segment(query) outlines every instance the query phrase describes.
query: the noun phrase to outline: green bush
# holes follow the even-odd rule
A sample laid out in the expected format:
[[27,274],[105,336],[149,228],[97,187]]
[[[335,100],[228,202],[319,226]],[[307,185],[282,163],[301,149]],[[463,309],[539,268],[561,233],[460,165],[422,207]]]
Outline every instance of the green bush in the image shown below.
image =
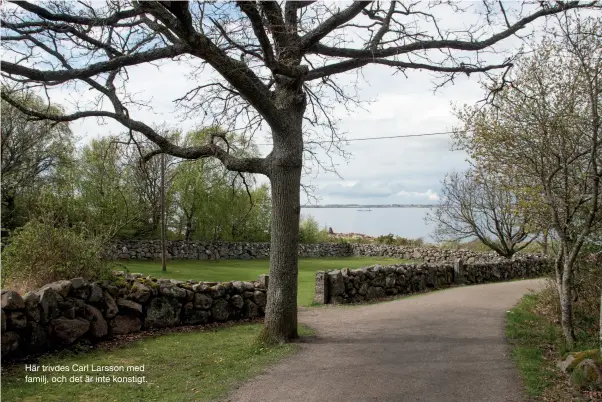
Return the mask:
[[378,244],[390,245],[394,245],[408,247],[421,247],[425,244],[422,238],[413,239],[403,238],[405,237],[396,236],[391,233],[387,235],[382,235],[377,237],[375,241]]
[[382,235],[377,237],[375,241],[378,244],[391,245],[395,244],[395,236],[391,233],[387,235]]
[[2,288],[9,288],[21,291],[31,290],[57,280],[81,277],[92,279],[98,279],[108,277],[110,273],[110,266],[102,257],[105,243],[101,237],[91,236],[85,230],[62,225],[56,225],[52,222],[33,219],[21,228],[16,230],[10,238],[10,242],[2,252]]
[[305,244],[316,243],[325,243],[329,242],[329,237],[326,228],[320,229],[319,224],[317,220],[311,216],[307,217],[302,217],[301,219],[299,231],[300,238],[300,242]]

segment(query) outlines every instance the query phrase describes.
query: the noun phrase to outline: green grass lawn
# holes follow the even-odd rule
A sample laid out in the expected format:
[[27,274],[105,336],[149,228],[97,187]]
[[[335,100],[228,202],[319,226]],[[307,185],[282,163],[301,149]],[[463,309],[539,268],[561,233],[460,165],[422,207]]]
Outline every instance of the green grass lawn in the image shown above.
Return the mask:
[[[51,376],[65,376],[68,382],[42,384],[25,382],[25,375],[38,376],[45,373],[26,372],[23,363],[2,371],[2,401],[117,401],[121,402],[132,401],[211,401],[223,396],[243,381],[259,373],[268,365],[297,350],[298,344],[288,344],[270,347],[260,346],[256,341],[262,324],[244,324],[213,330],[169,334],[137,341],[132,345],[111,350],[98,350],[88,353],[76,354],[69,352],[41,359],[37,364],[67,366],[70,371],[50,374],[46,373],[49,380]],[[118,377],[145,376],[146,382],[140,384],[106,383],[69,383],[71,376],[95,377],[100,376]],[[107,373],[72,371],[73,366],[95,365],[144,366],[144,372]],[[312,334],[310,329],[300,327],[301,336]]]
[[[176,261],[168,261],[167,272],[161,272],[161,263],[156,261],[130,261],[124,262],[125,267],[132,273],[141,273],[152,276],[182,280],[213,281],[232,281],[236,280],[245,281],[256,280],[259,274],[267,274],[269,270],[269,260],[225,260],[211,261],[189,260],[178,260]],[[315,272],[339,269],[346,267],[351,269],[376,264],[388,265],[397,264],[408,261],[378,257],[371,258],[365,257],[350,257],[346,258],[310,258],[300,259],[299,266],[298,304],[305,307],[312,303],[315,291]]]

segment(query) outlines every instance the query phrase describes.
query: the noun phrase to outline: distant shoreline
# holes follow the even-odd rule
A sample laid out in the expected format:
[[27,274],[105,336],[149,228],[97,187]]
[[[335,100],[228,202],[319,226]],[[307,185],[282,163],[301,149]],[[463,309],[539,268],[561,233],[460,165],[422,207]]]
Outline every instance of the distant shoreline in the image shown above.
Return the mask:
[[430,208],[437,207],[437,204],[396,204],[378,205],[340,204],[327,204],[325,205],[302,205],[301,208],[328,208],[332,209],[337,208],[396,208]]

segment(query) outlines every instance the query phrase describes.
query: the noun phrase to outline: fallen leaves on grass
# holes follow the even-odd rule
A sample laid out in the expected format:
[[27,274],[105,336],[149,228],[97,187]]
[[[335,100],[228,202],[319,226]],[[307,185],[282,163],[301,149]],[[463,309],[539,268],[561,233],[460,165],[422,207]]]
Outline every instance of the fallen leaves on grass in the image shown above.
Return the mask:
[[584,392],[584,397],[588,398],[593,401],[602,401],[602,391],[588,391]]

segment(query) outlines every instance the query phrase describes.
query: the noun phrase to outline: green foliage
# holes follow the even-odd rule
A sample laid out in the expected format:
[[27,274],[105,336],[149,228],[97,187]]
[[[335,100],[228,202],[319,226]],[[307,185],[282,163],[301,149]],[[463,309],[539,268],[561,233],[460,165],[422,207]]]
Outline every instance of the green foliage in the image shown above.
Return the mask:
[[600,93],[597,85],[591,84],[599,78],[602,50],[599,38],[591,33],[601,31],[600,18],[585,16],[581,19],[566,18],[562,29],[545,37],[534,47],[534,51],[519,58],[511,78],[514,84],[497,93],[495,105],[466,107],[456,114],[463,125],[455,133],[456,147],[467,152],[477,167],[499,177],[503,190],[516,193],[515,207],[529,217],[531,232],[550,231],[552,236],[571,241],[563,241],[565,266],[570,266],[569,255],[578,253],[584,237],[600,228],[600,209],[592,206],[600,203],[601,195],[595,183],[600,181],[600,175],[592,161],[599,160],[599,147]]
[[481,169],[498,175],[516,194],[516,208],[533,216],[530,226],[532,231],[548,233],[558,247],[557,285],[560,290],[563,315],[562,323],[567,343],[570,347],[576,342],[572,327],[572,314],[573,273],[576,257],[583,253],[583,245],[599,236],[602,220],[602,200],[600,164],[600,74],[602,70],[602,42],[597,34],[602,28],[601,19],[592,16],[570,17],[559,20],[561,27],[543,38],[528,55],[522,55],[516,62],[516,67],[507,79],[514,83],[497,93],[495,105],[467,107],[457,115],[464,125],[455,133],[457,148],[466,151]]
[[[67,123],[54,123],[47,121],[31,119],[2,99],[1,105],[2,113],[1,136],[1,165],[2,179],[1,183],[2,219],[3,236],[9,232],[26,223],[29,218],[29,211],[35,204],[38,193],[42,187],[55,185],[61,178],[60,170],[61,166],[68,166],[71,162],[73,150],[73,137]],[[45,103],[41,98],[31,93],[12,94],[14,99],[34,110],[60,114],[60,109],[55,105]]]
[[132,190],[133,186],[133,176],[130,168],[127,164],[123,147],[118,144],[115,138],[104,138],[100,140],[93,140],[81,150],[78,166],[77,197],[86,209],[85,219],[88,229],[97,232],[116,234],[123,228],[136,219],[136,213],[141,210],[135,207],[136,197]]
[[394,235],[391,232],[387,235],[383,235],[379,236],[375,239],[375,243],[380,244],[389,245],[393,245],[407,247],[421,247],[425,244],[422,238],[410,239]]
[[[202,159],[180,163],[175,169],[173,183],[170,192],[174,207],[171,213],[170,226],[174,227],[178,238],[187,240],[234,241],[268,241],[270,232],[270,212],[271,206],[269,189],[266,185],[255,186],[254,177],[227,171],[218,160],[211,159]],[[241,157],[257,156],[257,149],[245,143],[243,138],[230,133],[225,133],[217,127],[210,127],[205,129],[188,133],[184,139],[186,145],[191,146],[207,143],[211,135],[225,135],[233,155]]]
[[459,242],[461,241],[455,240],[446,240],[448,241],[443,241],[438,243],[438,247],[444,249],[457,250],[461,248],[464,243]]
[[[89,232],[111,238],[160,238],[161,186],[161,157],[157,156],[142,164],[140,157],[155,148],[143,139],[137,138],[137,147],[124,145],[117,137],[107,137],[99,140],[93,140],[76,151],[66,143],[62,148],[69,162],[56,163],[35,186],[35,191],[25,191],[23,186],[16,192],[4,191],[12,180],[3,180],[3,197],[18,192],[19,197],[6,198],[3,208],[3,222],[11,222],[7,230],[23,226],[28,220],[48,216],[61,225],[84,225]],[[268,241],[270,236],[270,216],[271,208],[269,188],[265,185],[257,186],[252,176],[228,172],[219,161],[212,159],[182,161],[166,155],[165,172],[167,232],[168,239],[206,240],[211,241]],[[225,134],[234,156],[254,156],[258,152],[253,146],[245,143],[242,137],[224,132],[216,126],[203,130],[192,132],[183,137],[176,133],[167,134],[174,143],[184,142],[191,146],[207,143],[212,135]],[[36,148],[26,147],[22,150],[27,157],[28,150],[39,152]],[[3,164],[10,159],[3,148]],[[6,141],[3,130],[3,147]],[[48,178],[51,172],[53,179]]]
[[326,228],[320,229],[319,223],[312,215],[305,217],[301,217],[301,220],[299,228],[299,233],[300,243],[308,244],[319,243],[326,243],[331,242]]
[[50,282],[77,277],[83,277],[91,279],[98,279],[109,276],[110,266],[101,258],[104,243],[102,238],[91,236],[84,230],[61,225],[56,225],[52,222],[32,219],[26,225],[19,229],[11,236],[11,240],[2,253],[2,288],[9,288],[22,291],[34,289]]
[[602,255],[602,221],[597,230],[593,231],[585,241],[583,245],[582,252],[583,255],[598,254]]
[[395,237],[393,234],[389,233],[388,235],[382,235],[377,237],[375,241],[379,244],[391,245],[395,244]]

